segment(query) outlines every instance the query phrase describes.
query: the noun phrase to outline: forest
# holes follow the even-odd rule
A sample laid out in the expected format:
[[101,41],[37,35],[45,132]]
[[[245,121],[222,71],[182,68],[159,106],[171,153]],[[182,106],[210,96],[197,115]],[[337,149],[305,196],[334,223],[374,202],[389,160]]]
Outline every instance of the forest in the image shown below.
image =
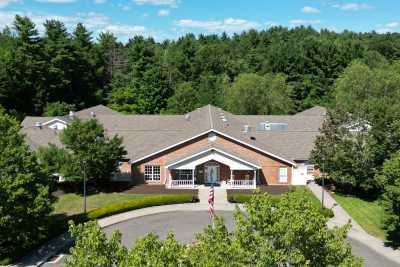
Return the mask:
[[388,34],[344,32],[338,33],[326,30],[317,31],[311,28],[301,27],[294,28],[274,27],[260,31],[252,30],[230,36],[226,34],[216,35],[198,35],[188,34],[176,40],[166,40],[159,42],[139,36],[132,37],[126,44],[120,43],[113,34],[108,32],[95,36],[83,25],[79,23],[71,33],[61,21],[49,20],[44,25],[44,33],[39,34],[37,27],[29,18],[16,16],[13,26],[4,29],[0,35],[0,104],[10,113],[21,119],[26,115],[61,115],[71,109],[79,109],[101,103],[121,112],[146,114],[165,113],[183,113],[209,103],[222,107],[229,111],[245,114],[279,114],[294,113],[316,105],[331,106],[335,103],[334,83],[351,62],[358,59],[366,64],[378,64],[383,61],[394,62],[400,55],[400,35],[396,33]]
[[[49,20],[44,25],[44,32],[39,33],[38,28],[28,17],[16,16],[13,25],[4,29],[0,34],[0,114],[5,125],[9,124],[12,132],[4,128],[4,142],[0,142],[0,148],[14,153],[10,146],[14,137],[21,148],[20,156],[29,157],[30,162],[34,162],[18,134],[18,122],[28,115],[45,116],[65,115],[71,110],[77,110],[99,104],[104,104],[115,110],[129,114],[181,114],[207,104],[212,104],[237,114],[293,114],[316,105],[326,106],[329,111],[312,155],[312,161],[328,173],[327,182],[332,190],[370,200],[379,200],[387,215],[383,220],[387,238],[397,247],[400,243],[400,33],[379,34],[375,32],[360,33],[349,31],[338,32],[302,27],[291,28],[273,27],[262,30],[251,30],[231,35],[225,34],[194,35],[188,34],[177,39],[158,42],[151,38],[134,36],[126,43],[120,43],[113,34],[108,32],[95,36],[83,24],[79,24],[70,32],[61,21]],[[0,161],[9,167],[9,157],[7,153]],[[9,179],[13,182],[15,168],[7,168],[10,172]],[[357,127],[357,132],[348,130]]]

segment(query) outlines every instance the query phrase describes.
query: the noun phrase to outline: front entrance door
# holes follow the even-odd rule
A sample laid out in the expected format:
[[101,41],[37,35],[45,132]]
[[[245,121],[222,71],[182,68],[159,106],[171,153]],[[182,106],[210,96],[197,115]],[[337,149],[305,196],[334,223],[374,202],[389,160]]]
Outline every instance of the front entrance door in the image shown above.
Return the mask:
[[219,182],[219,166],[217,165],[206,165],[205,168],[205,175],[206,177],[205,182],[208,184],[214,184]]

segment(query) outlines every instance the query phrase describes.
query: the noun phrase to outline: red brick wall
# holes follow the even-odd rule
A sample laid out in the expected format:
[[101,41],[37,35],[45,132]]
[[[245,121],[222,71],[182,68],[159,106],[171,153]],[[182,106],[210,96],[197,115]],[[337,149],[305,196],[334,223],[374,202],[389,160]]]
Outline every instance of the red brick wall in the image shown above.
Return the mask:
[[[279,167],[288,167],[288,184],[291,184],[292,169],[290,165],[256,150],[218,135],[218,136],[214,143],[215,143],[224,148],[227,152],[231,151],[238,155],[242,155],[247,158],[251,158],[256,161],[258,161],[261,168],[259,172],[259,181],[263,184],[267,184],[271,185],[275,184],[279,184]],[[135,182],[144,182],[144,165],[161,165],[161,179],[158,183],[164,184],[166,180],[166,172],[165,163],[178,157],[198,150],[208,144],[209,142],[207,135],[197,138],[185,144],[163,152],[157,155],[137,163],[132,166],[132,172]],[[226,168],[220,171],[226,172]],[[226,177],[225,172],[221,176]],[[230,170],[228,177],[230,177]],[[198,175],[196,171],[196,177]]]

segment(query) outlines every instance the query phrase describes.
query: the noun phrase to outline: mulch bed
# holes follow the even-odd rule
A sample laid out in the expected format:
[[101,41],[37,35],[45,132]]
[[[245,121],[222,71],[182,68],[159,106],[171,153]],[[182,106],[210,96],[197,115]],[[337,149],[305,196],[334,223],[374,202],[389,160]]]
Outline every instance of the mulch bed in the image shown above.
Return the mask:
[[128,189],[122,192],[125,192],[123,193],[142,194],[188,194],[197,195],[199,190],[195,189],[169,189],[164,186],[166,185],[135,185]]
[[[273,185],[269,186],[265,185],[260,185],[262,186],[258,186],[258,188],[261,192],[265,192],[271,195],[280,195],[289,191],[289,186],[283,185]],[[227,192],[228,196],[230,194],[236,193],[243,194],[251,194],[255,191],[251,189],[228,189]]]

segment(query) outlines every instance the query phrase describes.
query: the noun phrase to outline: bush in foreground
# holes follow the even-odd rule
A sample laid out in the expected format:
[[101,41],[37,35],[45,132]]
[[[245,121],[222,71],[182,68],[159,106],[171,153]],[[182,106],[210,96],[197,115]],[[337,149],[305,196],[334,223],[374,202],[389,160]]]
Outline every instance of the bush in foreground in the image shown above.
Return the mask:
[[76,240],[75,247],[71,248],[71,255],[66,262],[66,266],[79,266],[83,267],[96,266],[149,266],[361,266],[362,260],[352,255],[350,244],[345,240],[350,224],[340,228],[328,229],[326,225],[327,220],[311,202],[303,195],[294,192],[285,194],[277,204],[266,194],[255,194],[246,205],[247,213],[242,213],[238,208],[235,213],[235,231],[229,233],[221,218],[216,218],[213,226],[207,226],[202,233],[197,234],[195,243],[184,245],[179,244],[171,233],[165,240],[158,239],[153,233],[135,242],[131,249],[124,248],[121,244],[121,235],[116,231],[109,240],[94,221],[81,225],[70,224],[70,232]]
[[[302,187],[298,187],[300,188],[292,189],[291,191],[301,195],[305,198],[318,209],[321,213],[322,214],[328,218],[330,218],[334,217],[333,211],[331,209],[325,208],[321,208],[321,205],[319,201],[308,189]],[[238,193],[228,194],[228,201],[232,203],[245,203],[249,202],[252,198],[252,194]],[[277,195],[273,195],[269,197],[274,204],[274,205],[278,205],[280,201],[281,197],[281,196]],[[253,193],[257,194],[261,194],[261,192],[256,191]]]

